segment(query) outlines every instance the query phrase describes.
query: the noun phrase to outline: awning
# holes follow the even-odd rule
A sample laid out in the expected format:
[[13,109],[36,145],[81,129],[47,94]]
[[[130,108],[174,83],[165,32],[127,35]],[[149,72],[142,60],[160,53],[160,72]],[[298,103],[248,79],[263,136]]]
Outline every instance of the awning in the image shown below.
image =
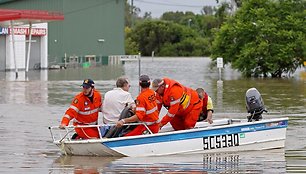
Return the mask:
[[0,9],[0,26],[6,27],[11,25],[10,21],[13,21],[13,25],[22,25],[39,23],[43,23],[53,21],[64,20],[64,15],[58,12],[53,12],[38,10],[26,10],[6,9]]

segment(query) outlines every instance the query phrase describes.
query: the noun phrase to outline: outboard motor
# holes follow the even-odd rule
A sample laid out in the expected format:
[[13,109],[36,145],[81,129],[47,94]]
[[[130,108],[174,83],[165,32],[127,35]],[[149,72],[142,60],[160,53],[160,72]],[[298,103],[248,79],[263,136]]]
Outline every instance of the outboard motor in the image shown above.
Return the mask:
[[267,112],[266,107],[265,109],[264,103],[262,99],[261,95],[257,89],[255,88],[251,88],[247,90],[246,95],[246,108],[247,110],[251,115],[247,117],[249,122],[250,122],[253,120],[257,121],[261,119],[262,119],[262,114],[263,112]]

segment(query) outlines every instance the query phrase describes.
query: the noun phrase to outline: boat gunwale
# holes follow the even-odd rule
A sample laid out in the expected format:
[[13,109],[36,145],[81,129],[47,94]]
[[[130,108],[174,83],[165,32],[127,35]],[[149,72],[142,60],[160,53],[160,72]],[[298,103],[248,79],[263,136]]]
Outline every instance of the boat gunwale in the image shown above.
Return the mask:
[[[283,121],[287,121],[290,119],[287,117],[283,117],[279,118],[271,118],[258,121],[250,122],[241,122],[237,123],[237,122],[233,123],[229,121],[232,119],[228,119],[229,123],[225,125],[217,125],[213,126],[209,125],[204,127],[196,127],[192,129],[184,130],[161,132],[155,134],[151,134],[135,136],[122,137],[108,138],[91,139],[81,140],[64,140],[60,142],[61,141],[54,141],[54,144],[58,145],[65,144],[78,144],[99,143],[103,143],[101,144],[107,143],[111,143],[129,140],[137,140],[141,139],[152,138],[162,136],[174,136],[180,134],[196,133],[202,131],[220,129],[225,129],[229,127],[234,128],[234,127],[245,126],[275,122]],[[279,126],[272,128],[266,129],[262,129],[259,131],[266,130],[284,128],[288,128],[288,122],[286,125]],[[254,132],[250,130],[248,131],[240,131],[243,133],[250,132]],[[190,139],[197,138],[195,137],[191,137]],[[174,141],[176,140],[172,140],[170,141]],[[218,135],[220,134],[215,134]]]

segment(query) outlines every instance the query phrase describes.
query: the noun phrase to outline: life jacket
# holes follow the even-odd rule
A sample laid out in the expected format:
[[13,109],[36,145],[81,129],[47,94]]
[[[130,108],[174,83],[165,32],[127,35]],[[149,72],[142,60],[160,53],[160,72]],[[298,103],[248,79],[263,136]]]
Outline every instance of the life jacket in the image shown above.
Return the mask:
[[95,125],[97,124],[98,116],[98,112],[101,111],[102,99],[102,97],[99,92],[94,89],[93,90],[93,102],[91,102],[89,98],[82,93],[84,92],[82,92],[75,96],[70,106],[65,113],[65,114],[62,119],[62,124],[68,125],[69,121],[73,119],[73,124],[76,125]]
[[202,109],[202,113],[205,115],[207,115],[207,107],[208,99],[208,95],[205,91],[205,94],[202,100],[203,104]]

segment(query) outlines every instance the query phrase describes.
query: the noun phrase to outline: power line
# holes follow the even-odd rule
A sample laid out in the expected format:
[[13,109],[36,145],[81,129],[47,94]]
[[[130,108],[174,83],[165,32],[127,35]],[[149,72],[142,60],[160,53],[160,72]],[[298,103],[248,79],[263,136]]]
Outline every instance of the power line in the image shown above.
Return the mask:
[[102,1],[98,3],[91,6],[90,6],[83,8],[77,9],[64,13],[64,15],[67,15],[79,12],[85,10],[91,9],[92,8],[96,8],[98,6],[102,6],[107,4],[113,1],[114,0],[110,0],[106,1]]

